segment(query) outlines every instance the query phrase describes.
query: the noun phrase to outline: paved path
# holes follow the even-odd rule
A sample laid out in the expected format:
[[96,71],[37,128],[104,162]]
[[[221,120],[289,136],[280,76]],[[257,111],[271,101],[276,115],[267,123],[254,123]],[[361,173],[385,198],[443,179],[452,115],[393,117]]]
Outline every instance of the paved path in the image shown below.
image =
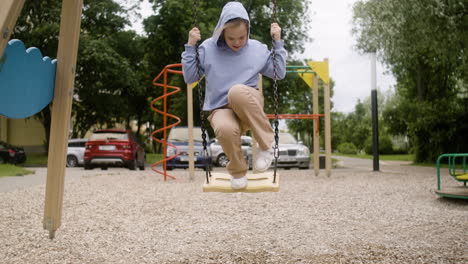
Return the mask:
[[[337,165],[339,168],[345,169],[362,170],[373,170],[373,160],[369,159],[364,159],[356,158],[341,156],[334,156],[332,157],[339,160],[339,161]],[[384,161],[380,160],[379,165],[380,169],[387,168],[394,166],[408,165],[412,163],[411,162],[405,161]]]

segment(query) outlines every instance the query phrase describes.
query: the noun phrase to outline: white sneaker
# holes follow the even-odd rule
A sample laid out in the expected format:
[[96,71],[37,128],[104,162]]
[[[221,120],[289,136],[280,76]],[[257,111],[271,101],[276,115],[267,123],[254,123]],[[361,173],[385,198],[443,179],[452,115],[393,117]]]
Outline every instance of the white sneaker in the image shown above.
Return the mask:
[[271,147],[268,150],[264,151],[260,150],[257,154],[257,156],[254,165],[256,170],[262,172],[266,171],[271,165],[274,158],[273,153],[274,155],[273,145],[274,147],[275,142],[273,142]]
[[248,180],[246,176],[239,178],[235,178],[231,176],[231,185],[232,189],[233,189],[237,190],[246,188],[248,183]]

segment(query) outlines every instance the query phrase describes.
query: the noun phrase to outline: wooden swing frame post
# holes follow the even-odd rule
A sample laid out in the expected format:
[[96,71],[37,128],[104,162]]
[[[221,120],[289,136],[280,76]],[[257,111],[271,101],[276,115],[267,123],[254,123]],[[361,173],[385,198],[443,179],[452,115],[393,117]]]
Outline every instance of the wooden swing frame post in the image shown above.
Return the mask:
[[[330,96],[330,89],[329,82],[325,83],[324,91],[324,95],[325,127],[325,152],[326,158],[325,167],[327,176],[330,177],[331,175],[331,169],[332,165],[331,158],[331,117]],[[329,62],[328,58],[325,58],[324,61],[328,68]]]
[[57,56],[57,69],[55,83],[54,97],[52,107],[52,111],[51,130],[49,142],[49,151],[44,214],[43,223],[44,229],[49,230],[49,238],[54,238],[56,230],[60,227],[61,223],[65,169],[67,145],[69,134],[72,100],[73,100],[77,55],[79,40],[83,0],[63,0],[62,4],[58,51]]
[[192,182],[194,179],[195,170],[194,153],[194,147],[193,126],[193,91],[194,85],[192,84],[188,84],[187,87],[187,106],[188,134],[189,144],[188,144],[189,166],[189,178]]
[[[318,120],[314,122],[313,123],[313,162],[314,172],[315,176],[318,176],[320,171],[319,163],[320,153],[320,139],[319,120]],[[312,92],[313,96],[312,101],[313,114],[318,116],[319,112],[319,98],[318,79],[319,77],[314,73],[313,75],[312,73],[313,88]]]
[[0,57],[1,57],[8,42],[15,26],[18,18],[24,5],[25,0],[3,0],[0,4]]

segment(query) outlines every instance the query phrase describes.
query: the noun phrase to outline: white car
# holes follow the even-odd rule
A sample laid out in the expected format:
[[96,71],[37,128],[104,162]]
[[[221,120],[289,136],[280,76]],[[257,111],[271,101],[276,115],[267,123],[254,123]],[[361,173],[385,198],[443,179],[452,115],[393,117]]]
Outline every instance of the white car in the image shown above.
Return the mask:
[[68,140],[68,146],[66,164],[67,167],[75,167],[79,165],[83,165],[84,161],[85,145],[88,140],[86,139],[72,139]]
[[289,133],[285,133],[281,132],[283,133],[279,133],[279,155],[277,167],[288,169],[289,168],[296,167],[300,169],[309,169],[310,165],[310,150],[301,141],[297,141],[295,137]]
[[[220,144],[217,139],[213,139],[211,142],[210,147],[211,150],[213,163],[221,167],[226,167],[229,161]],[[241,138],[242,150],[245,158],[246,158],[249,169],[252,169],[252,138],[248,136],[241,136]]]

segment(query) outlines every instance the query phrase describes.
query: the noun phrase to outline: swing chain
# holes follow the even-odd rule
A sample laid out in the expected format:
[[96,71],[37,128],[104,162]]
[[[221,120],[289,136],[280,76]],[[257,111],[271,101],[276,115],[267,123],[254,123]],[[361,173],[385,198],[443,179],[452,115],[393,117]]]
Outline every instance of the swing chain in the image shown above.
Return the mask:
[[198,11],[197,13],[198,5],[198,0],[193,0],[192,13],[193,11],[193,27],[197,27],[198,21]]
[[[200,111],[201,128],[202,132],[203,150],[204,160],[205,164],[206,180],[208,184],[211,176],[211,171],[210,166],[208,162],[209,153],[207,147],[207,138],[206,133],[207,133],[205,125],[205,116],[203,110],[203,95],[201,83],[201,76],[202,78],[201,70],[201,66],[199,52],[199,43],[197,42],[195,47],[196,53],[197,75],[197,80],[198,80],[197,84],[198,96]],[[193,13],[194,17],[193,22],[193,26],[198,28],[198,0],[193,0]]]
[[[278,67],[276,59],[276,51],[275,46],[273,43],[272,52],[273,65],[274,75],[273,81],[274,97],[274,115],[275,119],[274,122],[275,144],[273,148],[275,161],[274,168],[274,172],[273,183],[276,183],[276,178],[277,166],[279,155],[279,146],[278,148],[279,140],[279,132],[278,125],[279,127],[278,114],[278,86],[277,82],[278,76]],[[276,0],[272,0],[273,4],[272,17],[273,22],[277,22],[277,7]]]
[[272,0],[273,5],[272,14],[272,18],[273,22],[277,22],[278,21],[277,16],[277,2],[276,0]]

